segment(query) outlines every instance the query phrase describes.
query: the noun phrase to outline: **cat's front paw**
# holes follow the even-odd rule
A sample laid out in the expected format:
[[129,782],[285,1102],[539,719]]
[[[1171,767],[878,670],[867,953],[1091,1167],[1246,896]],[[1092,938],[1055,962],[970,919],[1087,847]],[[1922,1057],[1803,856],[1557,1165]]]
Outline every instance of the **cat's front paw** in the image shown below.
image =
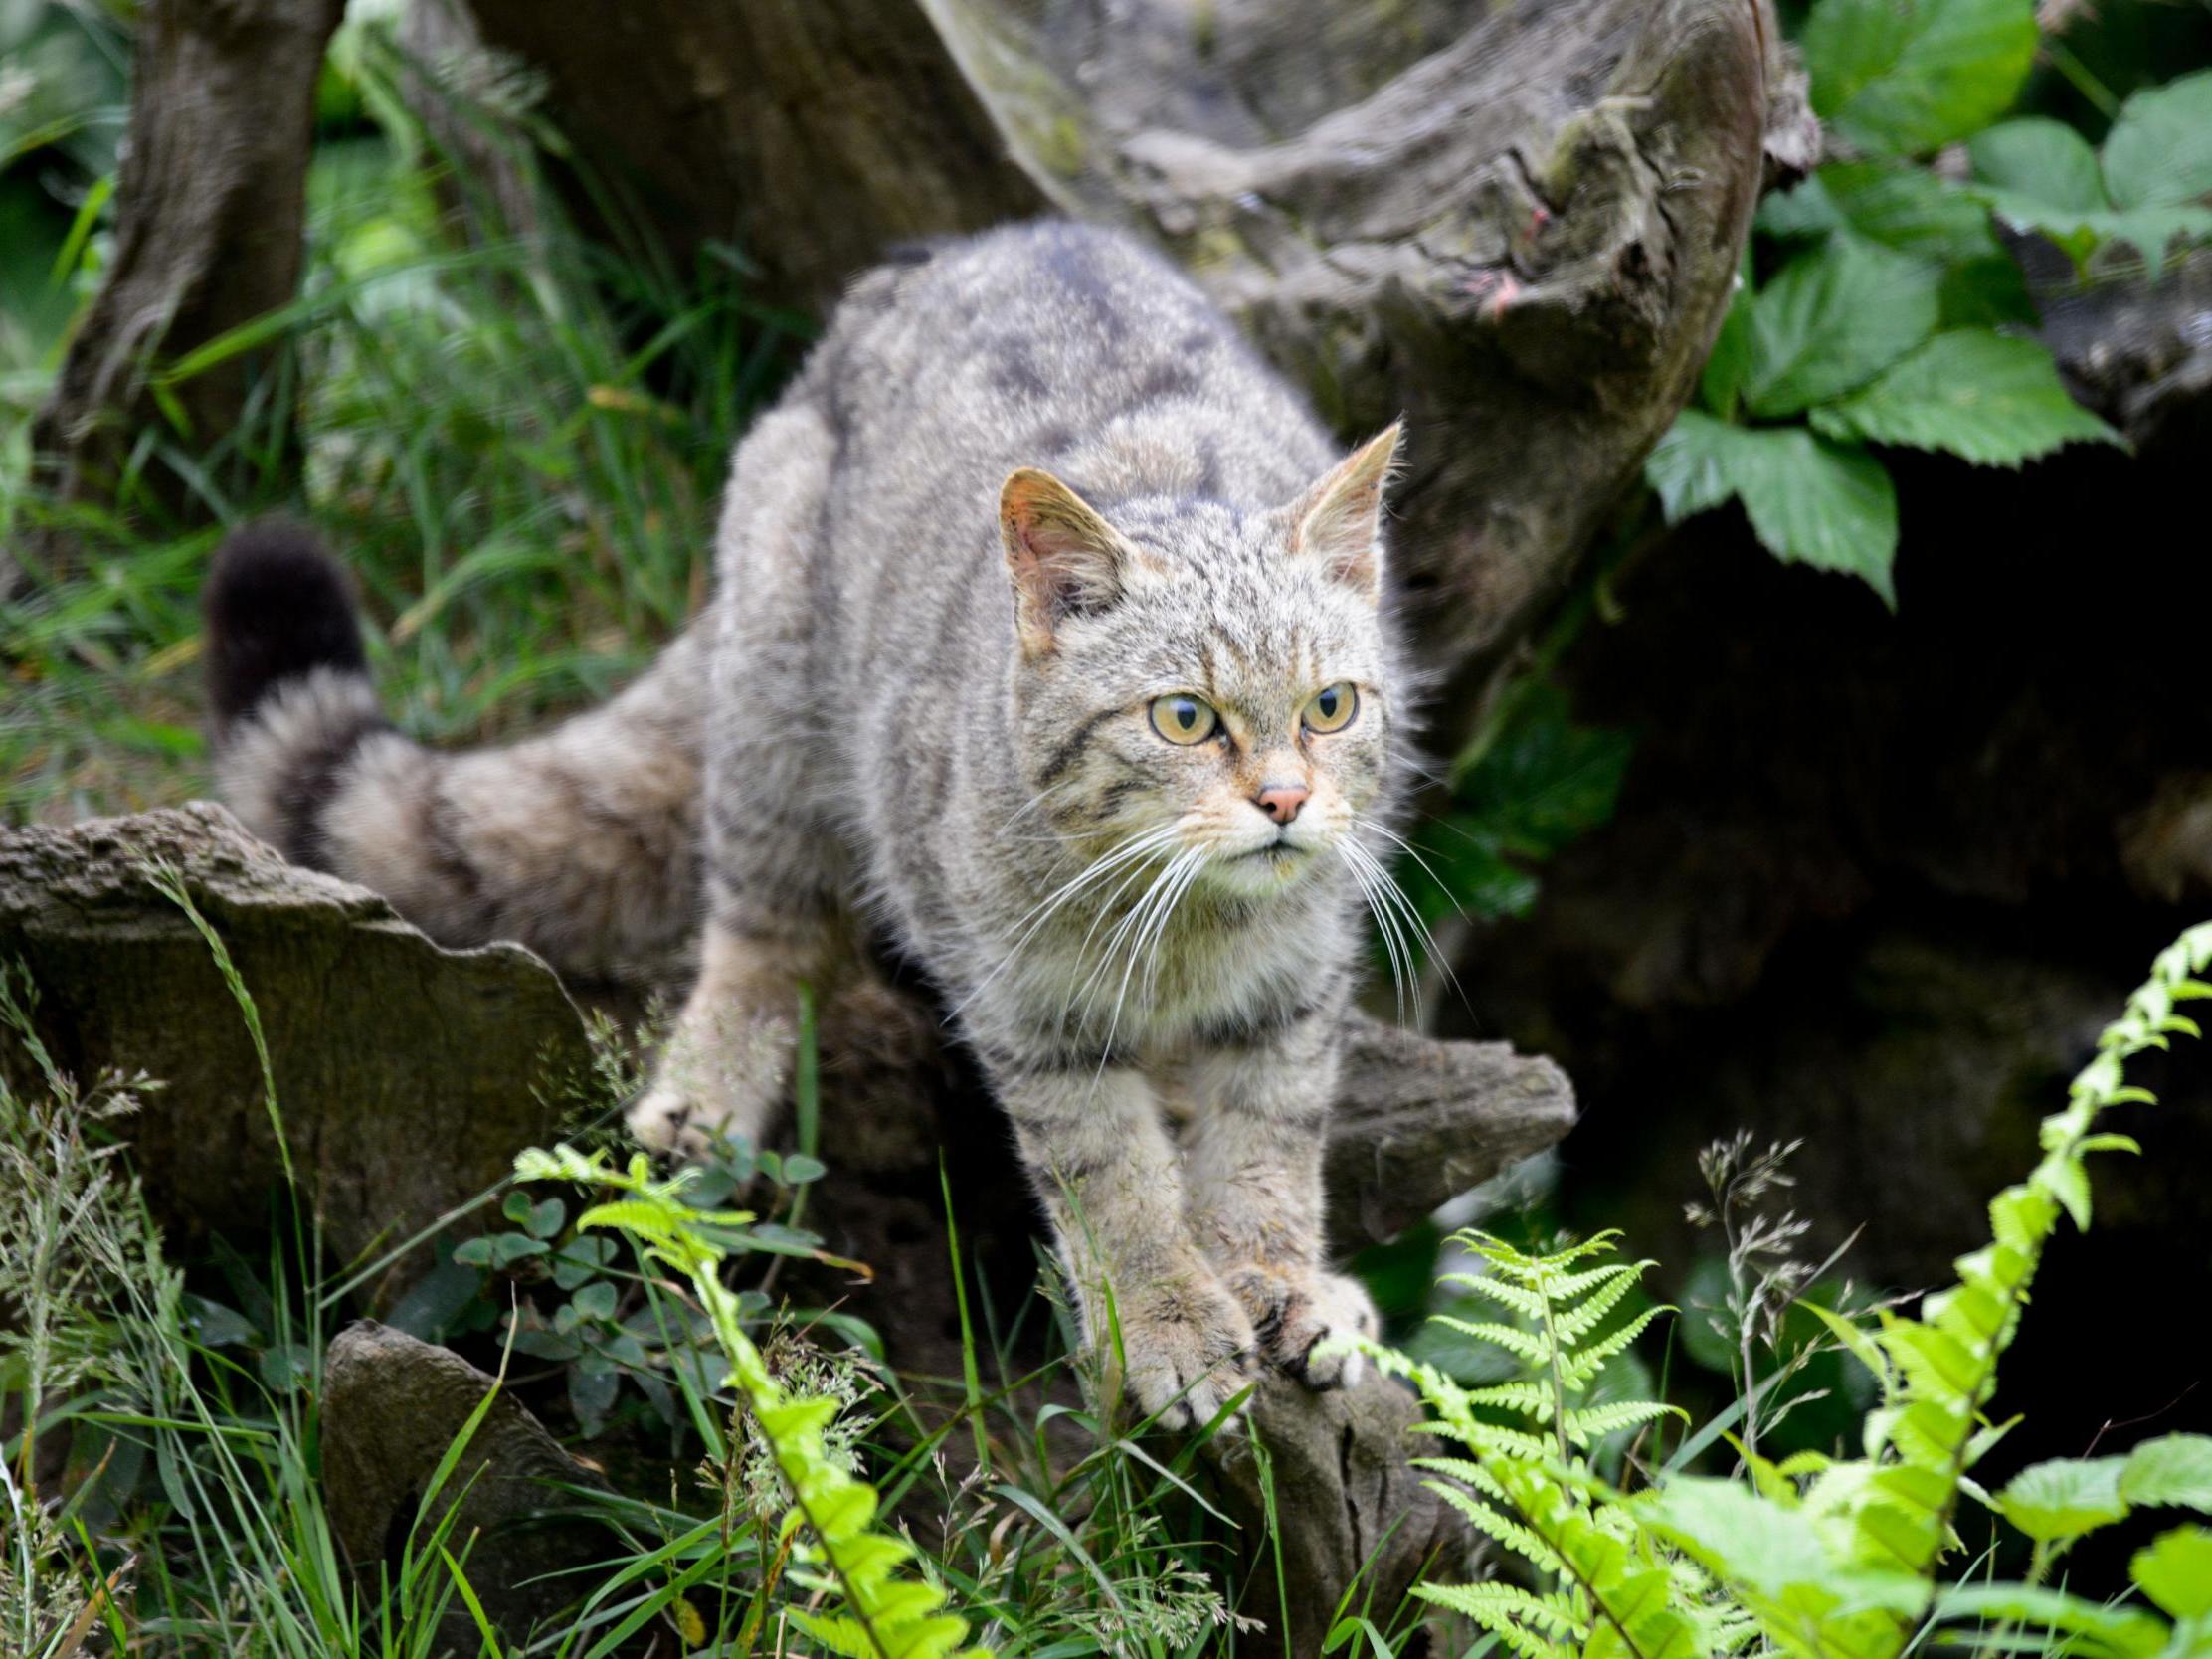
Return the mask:
[[[1256,1381],[1253,1329],[1237,1302],[1209,1277],[1160,1286],[1141,1306],[1124,1305],[1119,1309],[1124,1388],[1140,1410],[1170,1429],[1190,1429],[1210,1422],[1226,1404]],[[1240,1423],[1234,1414],[1222,1426],[1233,1433]]]
[[[1365,1373],[1366,1359],[1357,1352],[1333,1349],[1332,1339],[1355,1335],[1373,1338],[1381,1329],[1374,1305],[1361,1283],[1349,1277],[1316,1269],[1285,1268],[1257,1263],[1230,1270],[1224,1278],[1250,1319],[1263,1358],[1315,1389],[1354,1385]],[[1333,1351],[1315,1352],[1330,1344]]]
[[713,1046],[686,1038],[681,1030],[672,1038],[649,1087],[630,1106],[625,1119],[632,1136],[646,1149],[687,1164],[705,1160],[717,1135],[759,1146],[785,1094],[789,1041],[784,1031],[765,1021]]

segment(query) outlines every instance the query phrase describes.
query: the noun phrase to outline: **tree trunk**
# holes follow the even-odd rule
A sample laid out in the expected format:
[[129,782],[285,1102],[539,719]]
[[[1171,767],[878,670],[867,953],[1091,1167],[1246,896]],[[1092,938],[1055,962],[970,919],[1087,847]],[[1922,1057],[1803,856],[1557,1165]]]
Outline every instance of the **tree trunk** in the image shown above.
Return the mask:
[[[316,83],[325,47],[342,14],[342,0],[150,0],[137,33],[129,124],[117,182],[115,253],[102,288],[78,330],[32,434],[41,483],[64,499],[110,500],[142,435],[156,431],[202,459],[238,426],[261,356],[244,352],[174,383],[171,419],[148,389],[163,366],[292,299],[297,287]],[[183,479],[156,458],[147,463],[156,498],[180,509],[188,503]],[[36,567],[67,564],[67,544],[51,538],[31,550]],[[20,579],[0,555],[0,593],[10,592]]]
[[605,17],[521,0],[450,0],[471,14],[485,46],[518,54],[550,77],[552,110],[597,167],[638,183],[650,220],[679,252],[732,238],[779,296],[819,301],[892,243],[1048,208],[1144,234],[1181,260],[1347,436],[1410,417],[1410,468],[1398,495],[1399,588],[1429,660],[1456,688],[1440,705],[1470,720],[1487,676],[1560,587],[1689,391],[1726,307],[1768,149],[1802,162],[1808,123],[1765,0],[1576,0],[1508,8],[1458,1],[1109,6],[1100,0],[914,0],[860,5],[785,0],[659,0],[623,10],[621,51],[610,50]]

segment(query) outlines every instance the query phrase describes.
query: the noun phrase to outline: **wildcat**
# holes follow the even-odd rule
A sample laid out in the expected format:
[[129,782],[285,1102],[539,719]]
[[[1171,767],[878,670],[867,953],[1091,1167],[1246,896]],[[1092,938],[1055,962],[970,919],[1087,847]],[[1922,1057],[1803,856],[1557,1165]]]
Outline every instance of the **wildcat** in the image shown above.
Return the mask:
[[1354,988],[1406,754],[1408,680],[1383,599],[1382,509],[1398,429],[1341,459],[1303,404],[1184,276],[1124,236],[1049,222],[933,246],[857,281],[782,402],[738,446],[718,536],[716,593],[700,619],[626,693],[543,736],[502,749],[436,755],[391,729],[371,688],[343,575],[294,529],[244,530],[219,555],[206,599],[220,789],[245,822],[293,857],[369,885],[445,941],[518,938],[573,975],[603,971],[703,925],[698,977],[631,1125],[651,1146],[695,1153],[709,1130],[760,1138],[789,1081],[799,981],[823,984],[854,961],[861,928],[879,928],[932,977],[1012,1123],[1095,1345],[1118,1329],[1127,1391],[1171,1427],[1209,1420],[1268,1362],[1322,1387],[1355,1378],[1358,1359],[1315,1352],[1327,1336],[1375,1329],[1368,1297],[1323,1261],[1321,1164],[1341,1014]]

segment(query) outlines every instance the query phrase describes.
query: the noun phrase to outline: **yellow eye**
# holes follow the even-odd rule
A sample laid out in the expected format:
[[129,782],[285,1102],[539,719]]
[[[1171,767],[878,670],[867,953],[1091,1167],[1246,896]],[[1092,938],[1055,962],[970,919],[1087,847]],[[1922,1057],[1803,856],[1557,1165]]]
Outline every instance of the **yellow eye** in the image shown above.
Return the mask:
[[1309,730],[1319,733],[1332,733],[1344,729],[1353,720],[1358,708],[1357,692],[1351,682],[1339,682],[1322,690],[1311,699],[1304,712],[1304,723]]
[[1151,706],[1151,721],[1158,734],[1168,742],[1181,746],[1195,745],[1212,735],[1218,726],[1218,717],[1214,709],[1201,699],[1187,693],[1172,693],[1156,699]]

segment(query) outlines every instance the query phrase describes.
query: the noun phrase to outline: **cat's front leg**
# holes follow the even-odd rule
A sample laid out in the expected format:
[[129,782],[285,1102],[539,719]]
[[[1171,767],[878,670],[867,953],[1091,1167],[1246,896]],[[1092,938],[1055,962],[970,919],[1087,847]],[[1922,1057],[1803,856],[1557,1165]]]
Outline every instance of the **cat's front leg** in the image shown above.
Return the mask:
[[789,1086],[798,1035],[798,987],[802,980],[822,985],[830,954],[812,940],[763,938],[714,919],[702,938],[700,973],[659,1054],[650,1086],[628,1110],[630,1132],[645,1146],[690,1163],[704,1159],[717,1134],[760,1147]]
[[1085,1341],[1121,1372],[1122,1385],[1141,1410],[1172,1429],[1204,1424],[1253,1381],[1254,1336],[1248,1317],[1208,1264],[1190,1234],[1176,1153],[1164,1128],[1155,1091],[1141,1071],[1091,1060],[1012,1060],[986,1054],[995,1088],[1015,1129],[1019,1150],[1052,1222],[1060,1257],[1077,1296]]
[[1358,1281],[1325,1266],[1322,1177],[1328,1113],[1338,1073],[1337,1019],[1332,1010],[1239,1042],[1219,1044],[1198,1058],[1189,1072],[1195,1114],[1184,1139],[1192,1227],[1210,1260],[1251,1320],[1264,1358],[1314,1387],[1332,1387],[1357,1382],[1365,1366],[1359,1354],[1320,1352],[1334,1337],[1378,1334],[1379,1322],[1372,1301]]

